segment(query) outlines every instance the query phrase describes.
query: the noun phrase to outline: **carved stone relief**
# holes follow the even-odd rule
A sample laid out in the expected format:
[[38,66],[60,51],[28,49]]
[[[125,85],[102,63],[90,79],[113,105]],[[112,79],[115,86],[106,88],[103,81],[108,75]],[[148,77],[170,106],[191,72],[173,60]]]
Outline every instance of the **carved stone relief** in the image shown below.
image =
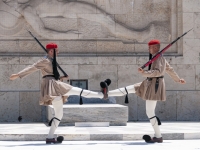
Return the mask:
[[[0,23],[0,40],[11,39],[15,40],[19,39],[23,40],[32,39],[26,31],[26,28],[30,30],[38,37],[45,40],[56,41],[69,41],[73,40],[78,41],[85,40],[89,42],[93,40],[100,41],[110,40],[113,41],[121,41],[125,48],[127,44],[142,44],[147,43],[150,39],[155,38],[160,39],[162,43],[168,43],[173,39],[171,25],[171,15],[177,15],[172,13],[172,9],[176,3],[172,2],[172,0],[98,0],[45,0],[42,1],[38,0],[0,0],[0,17],[4,19]],[[134,52],[140,52],[140,50],[134,50]]]

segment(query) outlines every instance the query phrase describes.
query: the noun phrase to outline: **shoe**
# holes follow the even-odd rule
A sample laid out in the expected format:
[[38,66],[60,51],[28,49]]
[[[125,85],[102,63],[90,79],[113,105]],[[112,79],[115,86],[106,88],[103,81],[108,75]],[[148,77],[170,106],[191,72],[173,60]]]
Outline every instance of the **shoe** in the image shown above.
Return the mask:
[[106,79],[105,81],[100,82],[101,91],[104,95],[103,99],[106,99],[104,100],[108,99],[108,93],[107,95],[108,91],[108,87],[111,83],[111,80],[110,79]]
[[146,143],[157,143],[155,142],[160,143],[164,142],[163,141],[162,137],[160,138],[153,137],[152,139],[149,135],[144,135],[143,138],[144,139]]
[[163,138],[162,137],[160,138],[153,137],[153,141],[158,143],[162,143],[163,142]]
[[61,144],[64,139],[64,137],[62,136],[57,137],[55,140],[55,138],[51,138],[51,139],[46,138],[46,144]]

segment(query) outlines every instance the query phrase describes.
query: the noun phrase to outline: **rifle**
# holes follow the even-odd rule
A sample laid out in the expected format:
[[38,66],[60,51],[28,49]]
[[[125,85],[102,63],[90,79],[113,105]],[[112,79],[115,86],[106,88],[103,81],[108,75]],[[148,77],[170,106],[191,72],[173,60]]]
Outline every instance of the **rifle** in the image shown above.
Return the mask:
[[[46,49],[39,41],[29,30],[27,30],[29,33],[36,41],[42,48],[47,54],[47,50]],[[62,73],[63,73],[64,77],[68,77],[68,76],[65,72],[60,66],[57,62],[57,66]]]
[[143,69],[148,66],[155,61],[158,57],[162,55],[162,53],[163,53],[177,41],[182,37],[187,34],[187,33],[193,29],[194,28],[190,29],[190,30],[186,32],[182,35],[173,41],[160,51],[152,58],[146,63],[141,67]]

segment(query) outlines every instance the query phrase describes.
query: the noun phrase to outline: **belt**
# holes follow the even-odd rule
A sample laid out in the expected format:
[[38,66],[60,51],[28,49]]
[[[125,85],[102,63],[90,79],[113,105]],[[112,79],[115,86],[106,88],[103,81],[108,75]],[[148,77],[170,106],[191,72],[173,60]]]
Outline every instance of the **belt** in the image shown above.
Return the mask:
[[164,78],[164,76],[159,76],[161,77],[153,77],[151,78],[147,77],[147,80],[150,81],[154,78],[156,78],[155,88],[155,92],[156,94],[159,86],[159,80],[160,78]]
[[53,75],[46,75],[41,78],[51,77],[55,77],[54,78],[56,77]]

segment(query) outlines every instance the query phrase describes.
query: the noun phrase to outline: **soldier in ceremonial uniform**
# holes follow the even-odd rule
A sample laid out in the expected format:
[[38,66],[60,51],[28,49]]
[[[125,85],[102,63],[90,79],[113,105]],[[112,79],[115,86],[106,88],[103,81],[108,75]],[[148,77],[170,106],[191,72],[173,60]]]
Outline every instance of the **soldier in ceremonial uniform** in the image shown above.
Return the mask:
[[[169,64],[163,56],[162,55],[150,65],[148,70],[143,70],[142,68],[138,68],[138,72],[144,77],[146,77],[146,78],[143,82],[137,83],[136,84],[121,88],[111,91],[108,92],[108,96],[121,96],[126,95],[130,93],[134,93],[138,96],[142,98],[144,100],[146,100],[146,113],[148,117],[149,118],[155,132],[155,137],[151,138],[150,136],[146,135],[145,134],[143,138],[146,142],[151,143],[159,142],[159,143],[163,142],[162,136],[158,125],[162,125],[159,119],[155,114],[155,110],[157,102],[158,101],[164,101],[166,100],[164,76],[165,72],[172,78],[175,82],[183,84],[185,83],[185,80],[180,78],[174,70]],[[150,59],[159,51],[160,47],[160,41],[158,40],[150,40],[148,44],[149,47]]]
[[66,97],[70,95],[78,95],[89,98],[106,98],[107,96],[107,84],[105,85],[106,89],[102,89],[102,92],[95,92],[87,90],[84,90],[70,85],[61,81],[66,77],[59,77],[59,72],[58,74],[57,68],[56,55],[59,53],[57,44],[53,43],[50,43],[46,45],[47,55],[46,57],[40,60],[32,65],[27,67],[21,71],[16,74],[12,74],[10,78],[10,80],[14,80],[18,78],[22,78],[36,71],[41,70],[42,76],[41,91],[41,95],[39,103],[41,105],[53,105],[55,113],[55,115],[49,123],[50,127],[50,130],[48,135],[46,139],[46,143],[48,144],[55,143],[62,143],[63,139],[62,135],[61,137],[54,138],[54,133],[60,122],[63,116],[63,105],[66,101]]

